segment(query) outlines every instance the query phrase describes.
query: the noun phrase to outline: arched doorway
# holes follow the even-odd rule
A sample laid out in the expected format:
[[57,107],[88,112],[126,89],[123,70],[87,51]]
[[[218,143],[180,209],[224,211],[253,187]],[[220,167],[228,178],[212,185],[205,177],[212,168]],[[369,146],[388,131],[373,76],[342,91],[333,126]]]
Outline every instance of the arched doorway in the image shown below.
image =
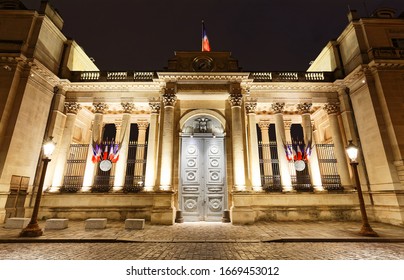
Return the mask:
[[226,166],[225,141],[224,124],[217,118],[213,115],[205,114],[195,114],[182,123],[182,127],[180,135],[180,172],[179,204],[185,222],[200,221],[221,221],[223,212],[227,207]]

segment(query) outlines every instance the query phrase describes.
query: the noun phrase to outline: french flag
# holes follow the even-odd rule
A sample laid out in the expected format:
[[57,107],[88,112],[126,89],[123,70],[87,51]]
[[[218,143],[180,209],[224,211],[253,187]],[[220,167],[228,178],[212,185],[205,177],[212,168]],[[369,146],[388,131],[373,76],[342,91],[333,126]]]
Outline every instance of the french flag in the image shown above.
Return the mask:
[[205,24],[204,26],[204,21],[202,21],[202,52],[206,51],[208,52],[212,51],[211,50],[208,38],[206,33]]

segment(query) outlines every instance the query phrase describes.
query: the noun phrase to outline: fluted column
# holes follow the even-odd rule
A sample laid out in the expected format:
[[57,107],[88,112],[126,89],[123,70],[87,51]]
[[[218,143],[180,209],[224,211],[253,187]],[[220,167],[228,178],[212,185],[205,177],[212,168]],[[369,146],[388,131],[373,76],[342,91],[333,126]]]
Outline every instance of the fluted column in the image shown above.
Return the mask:
[[273,175],[272,168],[271,158],[270,147],[270,141],[268,132],[269,130],[270,122],[268,121],[260,121],[259,123],[259,127],[261,131],[262,147],[262,154],[264,178],[264,184],[266,185],[270,185],[274,182],[268,178]]
[[279,164],[280,173],[281,179],[281,183],[283,191],[292,191],[291,176],[289,170],[289,168],[285,150],[284,148],[284,144],[286,141],[285,131],[284,127],[283,112],[285,103],[275,103],[271,105],[275,115],[275,125],[277,144],[277,148]]
[[329,103],[324,106],[324,110],[328,113],[328,117],[334,146],[335,155],[337,162],[337,169],[340,176],[342,186],[345,188],[351,188],[352,184],[350,179],[348,166],[346,156],[345,148],[339,126],[338,117],[340,110],[339,103]]
[[139,178],[137,182],[135,182],[139,185],[144,185],[143,170],[144,172],[144,156],[146,140],[146,131],[149,124],[147,120],[140,120],[136,123],[138,124],[138,129],[139,131],[137,144],[138,144],[136,151],[136,157],[135,168],[134,172],[135,178]]
[[119,144],[119,160],[116,162],[115,167],[114,182],[114,186],[113,190],[117,191],[121,190],[125,183],[126,170],[128,154],[129,144],[130,131],[131,121],[131,114],[134,107],[134,103],[120,103],[123,109],[123,113],[122,120],[120,124],[117,128],[116,137],[115,141]]
[[248,138],[249,157],[250,171],[251,181],[252,187],[254,191],[262,191],[261,181],[261,177],[259,160],[258,141],[257,137],[256,120],[256,114],[255,112],[257,104],[257,99],[248,99],[245,103],[245,107],[247,115],[248,121],[248,129],[247,131],[248,135],[247,140]]
[[51,191],[54,192],[59,191],[59,189],[63,184],[65,172],[66,165],[70,148],[70,145],[72,141],[74,127],[76,120],[77,114],[81,107],[79,103],[73,102],[65,102],[64,106],[66,113],[66,120],[62,136],[61,141],[58,145],[59,147],[59,151],[58,156],[56,162],[55,170],[53,174],[52,185]]
[[307,162],[312,185],[315,190],[319,191],[323,190],[322,186],[320,170],[318,162],[317,155],[313,142],[311,116],[310,111],[313,103],[302,103],[298,104],[297,108],[302,118],[302,124],[304,136],[304,142],[306,146],[310,145],[310,149],[312,147],[314,148],[311,152],[311,156]]
[[156,164],[158,156],[158,119],[161,106],[161,101],[157,99],[153,99],[148,103],[151,108],[151,114],[150,119],[148,141],[147,152],[147,156],[145,176],[145,186],[144,191],[150,191],[157,190],[156,181],[156,173],[157,169]]
[[174,107],[177,99],[175,89],[175,85],[167,85],[167,88],[164,89],[164,93],[162,97],[164,106],[163,112],[164,116],[163,126],[161,163],[160,184],[160,190],[171,190],[172,188],[173,157],[173,146],[174,116]]
[[94,118],[92,128],[92,140],[89,145],[89,149],[87,157],[85,172],[84,176],[83,185],[82,191],[89,191],[94,182],[94,178],[95,170],[97,165],[93,163],[91,159],[92,159],[93,151],[92,143],[101,143],[102,139],[103,117],[104,112],[107,110],[108,106],[106,103],[93,103],[94,111]]
[[232,138],[232,144],[233,166],[233,176],[234,186],[237,191],[243,191],[247,190],[245,184],[245,174],[244,153],[243,136],[242,121],[241,110],[242,98],[241,89],[239,84],[231,84],[230,95],[229,101],[231,105],[232,121],[232,126],[231,130]]

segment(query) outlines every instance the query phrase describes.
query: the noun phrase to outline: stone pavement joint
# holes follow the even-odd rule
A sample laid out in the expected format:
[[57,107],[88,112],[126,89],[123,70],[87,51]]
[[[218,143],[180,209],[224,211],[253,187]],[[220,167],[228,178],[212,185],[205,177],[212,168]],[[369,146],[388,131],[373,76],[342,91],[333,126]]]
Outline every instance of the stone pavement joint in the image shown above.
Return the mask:
[[361,222],[347,222],[325,221],[316,222],[306,221],[286,222],[264,221],[249,225],[240,226],[227,223],[218,223],[200,222],[175,224],[171,226],[153,225],[146,223],[143,230],[131,230],[125,229],[124,221],[110,221],[105,229],[85,229],[85,221],[70,221],[67,229],[45,230],[45,221],[40,221],[39,225],[45,231],[41,237],[31,238],[18,238],[21,229],[7,229],[0,225],[0,243],[29,243],[33,242],[50,243],[138,243],[259,243],[326,242],[361,242],[384,243],[404,243],[404,227],[380,223],[372,223],[373,229],[378,233],[380,237],[364,237],[357,234],[361,226]]

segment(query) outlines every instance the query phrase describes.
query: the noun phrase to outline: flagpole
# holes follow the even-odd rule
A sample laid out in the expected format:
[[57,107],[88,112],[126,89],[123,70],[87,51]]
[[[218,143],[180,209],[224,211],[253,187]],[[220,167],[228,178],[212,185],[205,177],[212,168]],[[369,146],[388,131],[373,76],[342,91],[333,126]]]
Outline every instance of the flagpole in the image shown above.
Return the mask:
[[203,43],[204,29],[204,20],[200,21],[202,22],[202,27],[201,25],[202,29],[202,33],[201,36],[202,34],[201,39],[202,37],[201,42],[201,51],[203,51]]

